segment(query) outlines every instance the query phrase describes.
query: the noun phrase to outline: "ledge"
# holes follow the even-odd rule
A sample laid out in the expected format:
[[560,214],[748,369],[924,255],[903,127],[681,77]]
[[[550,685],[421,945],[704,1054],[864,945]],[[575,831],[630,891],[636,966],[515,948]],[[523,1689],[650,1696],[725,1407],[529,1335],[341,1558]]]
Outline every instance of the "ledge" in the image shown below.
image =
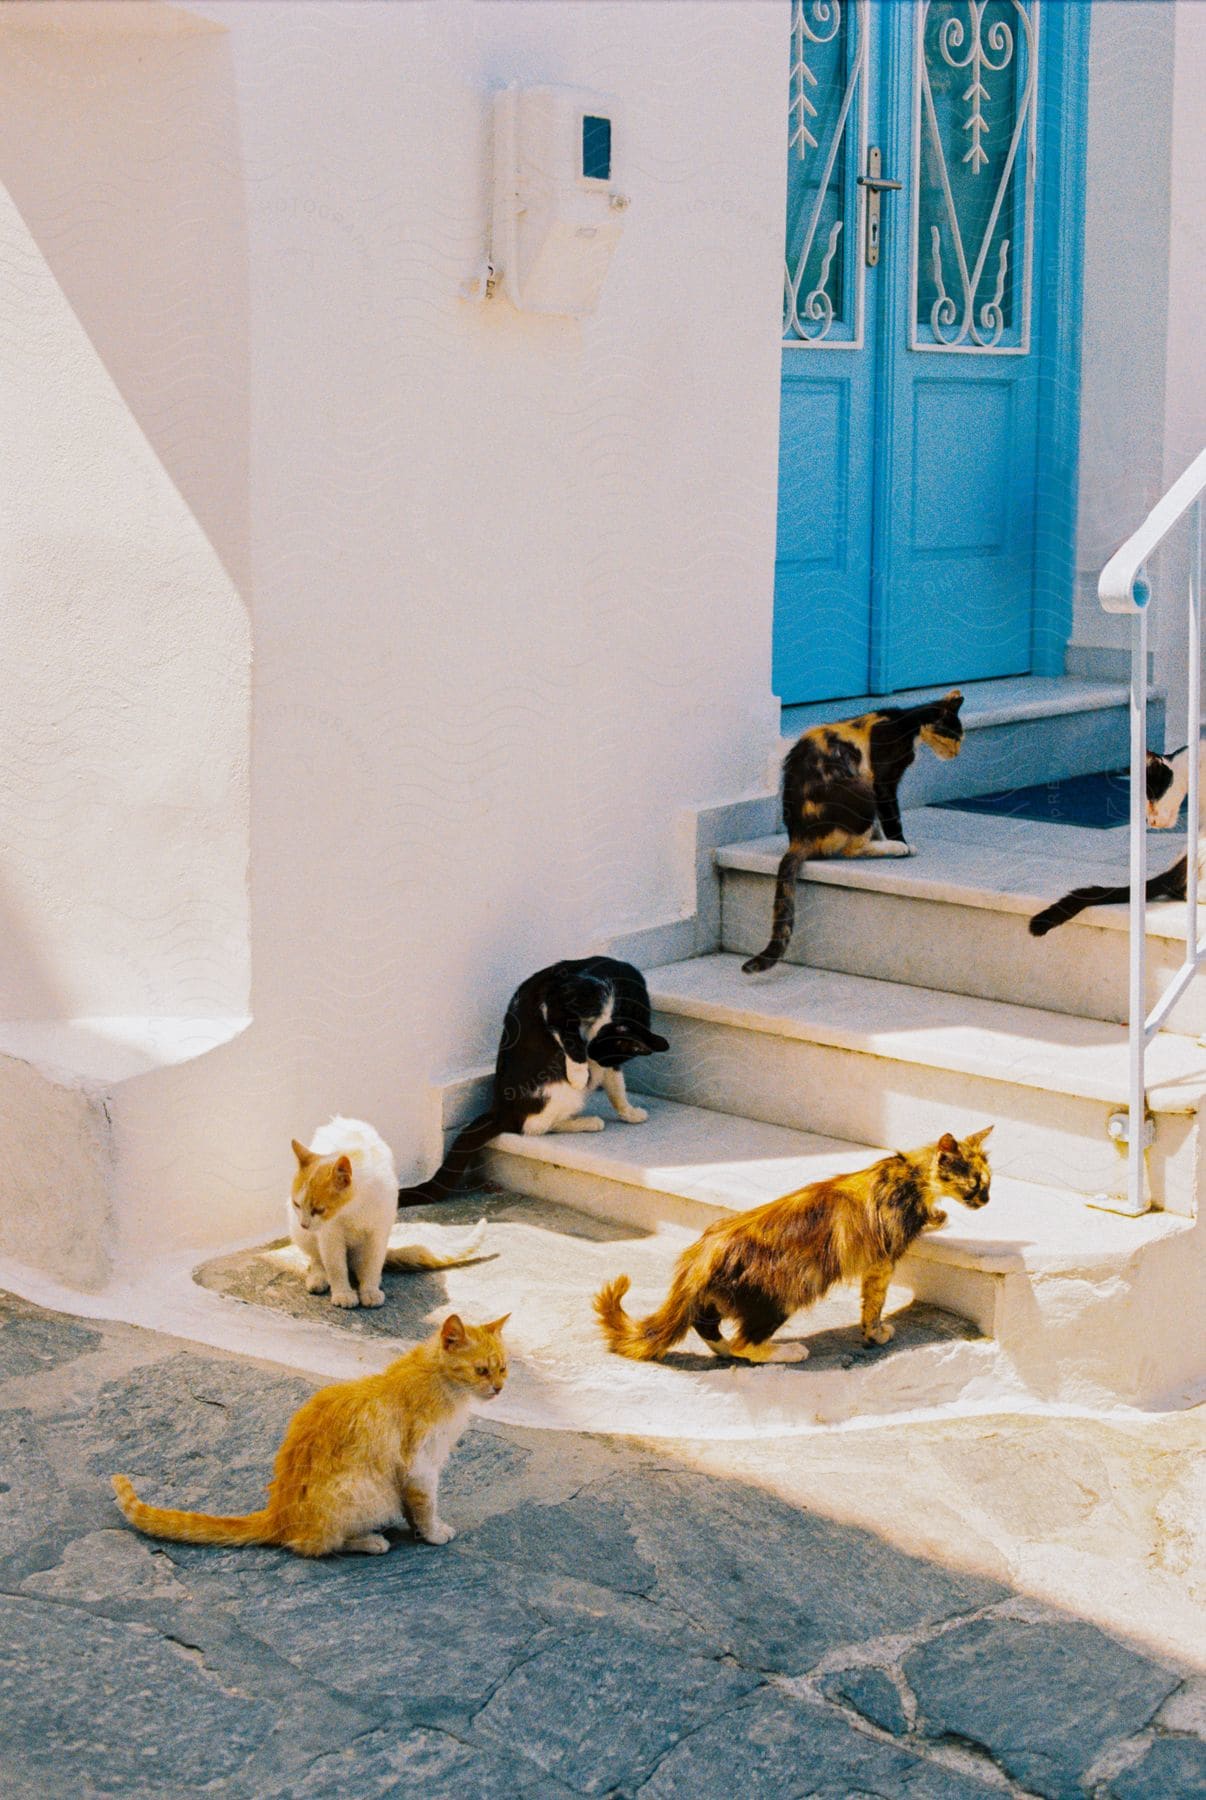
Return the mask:
[[8,1057],[29,1065],[59,1086],[111,1085],[158,1068],[189,1062],[238,1037],[252,1021],[248,1015],[211,1018],[124,1016],[53,1020],[37,1019],[0,1021],[0,1058]]

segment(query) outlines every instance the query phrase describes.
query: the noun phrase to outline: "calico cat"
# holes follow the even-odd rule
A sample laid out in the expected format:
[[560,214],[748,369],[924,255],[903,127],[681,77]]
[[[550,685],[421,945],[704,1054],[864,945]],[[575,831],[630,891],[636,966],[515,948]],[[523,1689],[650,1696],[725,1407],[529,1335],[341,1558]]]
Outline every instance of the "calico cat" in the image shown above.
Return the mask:
[[446,1544],[456,1533],[438,1517],[438,1480],[444,1464],[467,1423],[472,1400],[492,1400],[501,1390],[507,1375],[507,1355],[500,1336],[506,1317],[482,1326],[466,1325],[452,1313],[433,1336],[388,1365],[384,1372],[327,1386],[314,1393],[293,1416],[278,1452],[265,1508],[244,1516],[220,1516],[155,1507],[140,1501],[126,1475],[112,1477],[119,1507],[129,1522],[150,1536],[190,1543],[278,1546],[311,1558],[349,1550],[379,1555],[391,1548],[383,1530],[406,1523],[427,1543]]
[[[659,1359],[693,1327],[716,1355],[756,1362],[776,1360],[769,1339],[794,1311],[821,1298],[836,1281],[860,1281],[862,1330],[866,1341],[884,1345],[895,1332],[881,1320],[882,1309],[895,1265],[920,1233],[940,1228],[948,1218],[938,1201],[948,1196],[975,1210],[989,1200],[990,1170],[984,1147],[991,1125],[959,1142],[949,1132],[936,1143],[911,1153],[894,1153],[867,1169],[821,1181],[755,1209],[715,1222],[678,1258],[667,1301],[649,1317],[634,1321],[621,1307],[630,1279],[620,1275],[595,1296],[595,1310],[611,1350],[637,1360]],[[725,1317],[734,1320],[737,1335],[726,1340],[720,1327]],[[795,1360],[808,1352],[792,1346],[784,1359]]]
[[783,818],[790,843],[777,872],[771,938],[763,951],[743,963],[743,973],[760,973],[773,967],[785,955],[794,928],[796,883],[800,864],[809,858],[831,856],[909,856],[913,851],[905,841],[897,793],[900,781],[915,757],[918,738],[943,759],[955,758],[962,746],[963,728],[959,715],[963,694],[954,689],[943,698],[906,708],[888,707],[852,719],[809,729],[790,749],[783,763]]
[[292,1147],[298,1166],[293,1179],[289,1212],[290,1237],[309,1259],[304,1286],[313,1295],[330,1290],[332,1304],[342,1308],[382,1306],[385,1296],[380,1283],[383,1268],[428,1269],[448,1267],[471,1258],[480,1247],[485,1228],[484,1219],[467,1235],[440,1251],[417,1244],[389,1248],[389,1237],[396,1218],[398,1180],[391,1151],[374,1128],[365,1122],[336,1116],[316,1133],[309,1148],[293,1140]]
[[451,1196],[470,1183],[482,1148],[501,1131],[540,1136],[553,1131],[575,1132],[603,1130],[603,1119],[580,1115],[590,1092],[601,1085],[618,1117],[631,1124],[644,1122],[647,1112],[628,1102],[622,1065],[634,1058],[667,1050],[669,1041],[651,1030],[651,1009],[645,978],[634,965],[603,956],[561,962],[532,975],[518,988],[508,1004],[497,1059],[490,1109],[461,1130],[439,1170],[423,1184],[399,1191],[398,1205],[431,1203]]
[[[1145,782],[1147,823],[1151,829],[1175,828],[1188,788],[1190,754],[1188,745],[1167,756],[1147,751]],[[1028,924],[1031,936],[1042,937],[1092,906],[1128,902],[1130,898],[1130,882],[1113,886],[1091,886],[1074,889],[1033,916]],[[1187,858],[1185,854],[1166,870],[1149,878],[1144,891],[1147,900],[1185,900],[1187,893]],[[1199,748],[1200,796],[1199,811],[1206,803],[1206,744]],[[1199,845],[1199,879],[1206,877],[1206,839]]]

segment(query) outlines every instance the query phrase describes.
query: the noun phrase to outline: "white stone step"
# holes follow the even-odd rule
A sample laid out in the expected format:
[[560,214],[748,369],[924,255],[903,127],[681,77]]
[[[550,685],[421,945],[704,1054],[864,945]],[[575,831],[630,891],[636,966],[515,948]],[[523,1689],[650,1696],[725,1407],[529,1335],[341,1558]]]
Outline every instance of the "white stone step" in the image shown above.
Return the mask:
[[[514,1133],[499,1134],[489,1151],[492,1178],[518,1191],[533,1191],[521,1162],[633,1191],[627,1201],[610,1195],[606,1204],[583,1206],[565,1190],[558,1197],[598,1217],[623,1218],[618,1207],[631,1206],[628,1223],[688,1222],[704,1226],[720,1213],[749,1210],[810,1183],[871,1164],[887,1151],[649,1096],[647,1123],[630,1127],[608,1116],[606,1101],[593,1101],[590,1109],[606,1120],[603,1132],[526,1138]],[[1141,1246],[1189,1229],[1189,1221],[1156,1211],[1135,1220],[1093,1208],[1079,1195],[994,1175],[990,1206],[975,1212],[951,1204],[947,1227],[920,1240],[911,1255],[919,1261],[978,1269],[988,1273],[1082,1271],[1114,1265]],[[584,1186],[574,1192],[589,1199]]]
[[[1141,1345],[1126,1342],[1138,1285],[1166,1280],[1159,1259],[1178,1256],[1198,1232],[1191,1221],[1156,1212],[1136,1220],[1094,1210],[1068,1191],[1021,1182],[994,1172],[991,1203],[975,1214],[951,1204],[948,1226],[921,1239],[898,1268],[898,1283],[917,1297],[971,1319],[1014,1360],[1026,1363],[1028,1389],[1056,1398],[1081,1390],[1136,1394],[1142,1384],[1141,1361],[1155,1350],[1150,1334]],[[718,1216],[756,1206],[818,1179],[867,1165],[885,1153],[879,1149],[651,1097],[647,1123],[631,1127],[607,1116],[606,1104],[591,1103],[608,1121],[600,1134],[555,1134],[534,1140],[508,1133],[496,1139],[488,1157],[491,1177],[509,1188],[648,1231],[671,1226],[701,1229]],[[1170,1321],[1171,1361],[1193,1364],[1192,1348],[1176,1343],[1179,1326]]]
[[[753,980],[742,975],[739,956],[720,954],[658,968],[648,975],[654,1008],[672,1049],[633,1066],[630,1084],[686,1103],[857,1142],[914,1146],[950,1130],[960,1134],[994,1122],[994,1163],[1002,1174],[1089,1195],[1123,1191],[1123,1157],[1107,1130],[1110,1115],[1126,1106],[1126,1030],[1105,1022],[788,964]],[[1196,1109],[1206,1085],[1206,1050],[1190,1038],[1162,1032],[1149,1049],[1149,1104],[1156,1128],[1149,1164],[1155,1201],[1173,1212],[1195,1211]]]
[[[1119,1022],[1127,1017],[1129,908],[1125,905],[1094,908],[1038,941],[1026,929],[1032,914],[1071,887],[1127,880],[1127,830],[1098,831],[925,807],[905,815],[906,835],[918,854],[906,859],[824,859],[805,864],[798,887],[796,930],[786,959],[795,963]],[[722,946],[745,956],[761,948],[769,935],[774,878],[786,839],[770,837],[724,847],[716,853],[722,881]],[[1147,908],[1149,1007],[1178,971],[1184,956],[1186,909],[1183,903],[1165,902]],[[1171,1024],[1185,1034],[1206,1031],[1206,978],[1197,978],[1177,1007]],[[1151,833],[1148,856],[1153,870],[1169,866],[1184,849],[1183,833]]]

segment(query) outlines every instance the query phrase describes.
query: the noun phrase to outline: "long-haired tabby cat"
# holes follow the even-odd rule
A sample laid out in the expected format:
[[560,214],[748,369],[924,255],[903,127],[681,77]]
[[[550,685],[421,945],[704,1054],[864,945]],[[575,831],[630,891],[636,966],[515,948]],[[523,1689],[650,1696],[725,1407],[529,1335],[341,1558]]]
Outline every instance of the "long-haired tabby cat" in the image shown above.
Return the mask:
[[438,1515],[438,1481],[443,1466],[467,1422],[472,1401],[493,1399],[501,1390],[507,1375],[507,1357],[500,1335],[507,1316],[482,1326],[467,1325],[452,1313],[432,1336],[376,1374],[327,1386],[314,1393],[292,1418],[278,1452],[265,1508],[243,1516],[223,1516],[155,1507],[140,1500],[126,1475],[112,1477],[119,1507],[129,1522],[150,1536],[189,1543],[278,1546],[311,1558],[342,1551],[382,1554],[391,1547],[383,1531],[406,1524],[431,1544],[444,1544],[456,1534]]
[[669,1049],[668,1040],[651,1030],[651,1007],[645,978],[635,966],[606,956],[560,962],[531,976],[516,990],[507,1007],[498,1053],[490,1109],[461,1130],[438,1171],[422,1184],[399,1191],[398,1205],[430,1203],[449,1197],[470,1182],[482,1148],[501,1131],[535,1135],[603,1130],[604,1121],[596,1115],[580,1116],[589,1094],[601,1085],[615,1113],[626,1123],[642,1123],[648,1114],[628,1101],[622,1066],[631,1059]]
[[[1145,782],[1147,823],[1153,830],[1174,828],[1188,790],[1190,755],[1188,745],[1166,756],[1147,751]],[[1130,883],[1111,886],[1090,886],[1074,889],[1033,916],[1028,924],[1031,936],[1041,937],[1093,906],[1130,901]],[[1185,900],[1187,893],[1187,855],[1183,855],[1168,869],[1149,878],[1144,891],[1147,900]],[[1199,748],[1199,805],[1200,827],[1206,830],[1206,744]],[[1199,879],[1206,877],[1206,836],[1199,846]]]
[[[989,1200],[990,1172],[984,1145],[992,1126],[958,1141],[949,1132],[934,1144],[910,1153],[895,1153],[863,1170],[821,1181],[755,1209],[712,1224],[678,1259],[666,1302],[650,1316],[636,1321],[625,1313],[621,1302],[631,1283],[626,1275],[611,1281],[595,1296],[595,1310],[611,1349],[636,1360],[660,1359],[693,1327],[715,1354],[755,1362],[774,1360],[770,1338],[794,1311],[817,1301],[838,1281],[861,1282],[861,1325],[866,1340],[884,1345],[895,1333],[880,1317],[895,1265],[920,1233],[940,1228],[948,1217],[938,1202],[948,1197],[976,1210]],[[733,1320],[736,1335],[725,1339],[721,1327],[723,1319]],[[791,1360],[803,1352],[792,1346]]]
[[943,698],[904,708],[888,707],[848,720],[815,727],[804,733],[784,757],[782,790],[783,816],[789,844],[777,871],[771,937],[763,951],[744,962],[743,973],[767,971],[780,961],[788,948],[795,922],[796,885],[800,864],[810,858],[832,856],[908,856],[913,852],[905,840],[898,799],[899,782],[915,758],[918,738],[944,760],[958,755],[964,732],[959,716],[963,695],[954,689]]
[[417,1243],[390,1248],[388,1239],[396,1218],[398,1182],[392,1152],[374,1128],[367,1122],[337,1116],[316,1132],[308,1148],[293,1139],[292,1148],[297,1161],[290,1197],[289,1226],[293,1243],[307,1256],[306,1290],[315,1294],[330,1291],[331,1302],[339,1308],[380,1307],[386,1297],[380,1284],[383,1268],[415,1270],[445,1268],[468,1260],[479,1250],[486,1227],[483,1219],[468,1234],[450,1235],[444,1245],[435,1248]]

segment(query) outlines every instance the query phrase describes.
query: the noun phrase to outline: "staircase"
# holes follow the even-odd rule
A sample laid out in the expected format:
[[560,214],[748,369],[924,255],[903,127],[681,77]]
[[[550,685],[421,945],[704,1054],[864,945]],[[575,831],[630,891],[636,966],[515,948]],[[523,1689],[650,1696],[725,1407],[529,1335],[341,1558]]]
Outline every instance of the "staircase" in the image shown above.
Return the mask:
[[[956,1387],[963,1398],[1019,1393],[1058,1403],[1148,1405],[1183,1400],[1202,1360],[1197,1310],[1204,1256],[1196,1214],[1201,1102],[1206,1089],[1206,984],[1195,981],[1148,1052],[1151,1212],[1129,1219],[1090,1203],[1125,1192],[1127,909],[1097,909],[1038,942],[1026,933],[1027,915],[1072,884],[1125,877],[1125,830],[1096,832],[924,807],[905,816],[915,859],[815,862],[805,869],[790,960],[761,978],[741,975],[741,958],[765,942],[781,839],[759,838],[715,851],[720,921],[715,949],[648,970],[657,1026],[671,1041],[670,1053],[630,1066],[630,1087],[649,1093],[649,1122],[633,1128],[611,1118],[602,1134],[496,1139],[490,1172],[501,1184],[648,1230],[705,1223],[884,1153],[994,1123],[992,1204],[975,1215],[951,1205],[948,1227],[921,1240],[897,1271],[912,1296],[970,1318],[990,1345],[946,1344],[930,1369],[935,1402]],[[1153,999],[1180,961],[1184,908],[1163,905],[1148,914]],[[919,1404],[916,1382],[896,1393],[885,1381],[884,1410]],[[1152,852],[1170,861],[1180,852],[1171,833]]]

